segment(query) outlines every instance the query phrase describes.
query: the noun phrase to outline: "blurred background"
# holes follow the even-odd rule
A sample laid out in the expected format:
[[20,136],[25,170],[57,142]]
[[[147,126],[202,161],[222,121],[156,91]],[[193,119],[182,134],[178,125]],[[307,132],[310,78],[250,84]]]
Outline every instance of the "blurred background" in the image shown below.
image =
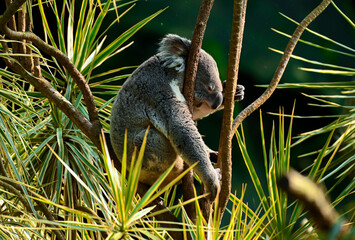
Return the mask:
[[[255,0],[248,3],[238,83],[245,86],[245,100],[236,104],[235,115],[257,98],[265,89],[256,85],[269,83],[280,60],[281,55],[270,50],[269,47],[283,51],[289,39],[276,33],[271,28],[279,30],[291,35],[297,25],[283,17],[280,12],[299,22],[321,2],[304,0],[295,1],[273,0]],[[136,6],[127,14],[109,31],[107,42],[116,37],[112,33],[120,34],[131,26],[159,10],[168,7],[163,13],[151,21],[132,38],[134,44],[119,54],[104,67],[108,69],[113,69],[118,67],[139,65],[156,53],[158,43],[165,34],[172,33],[191,39],[201,1],[173,0],[162,1],[142,0],[137,2]],[[233,10],[233,1],[229,0],[215,1],[208,23],[202,47],[215,58],[219,68],[221,80],[226,79],[229,43]],[[307,105],[313,100],[301,95],[302,91],[315,94],[321,94],[325,91],[333,91],[321,89],[277,89],[273,95],[261,108],[263,116],[266,139],[270,139],[270,134],[273,122],[278,123],[278,117],[267,113],[278,113],[281,106],[285,112],[290,115],[295,102],[295,115],[308,116],[337,114],[338,109],[322,108]],[[354,30],[331,5],[310,25],[311,29],[345,45],[353,47],[355,42]],[[315,67],[313,65],[291,59],[280,83],[322,82],[329,81],[352,81],[351,76],[343,77],[305,72],[298,67]],[[254,164],[260,174],[264,173],[264,167],[260,137],[259,118],[259,111],[255,111],[243,124],[248,149]],[[257,206],[259,202],[252,186],[248,172],[241,157],[238,145],[234,141],[233,154],[233,176],[232,191],[240,191],[243,183],[248,183],[246,198],[250,205]],[[298,42],[294,54],[320,62],[327,62],[337,65],[350,67],[355,65],[353,59],[345,58]],[[198,127],[207,145],[214,150],[218,149],[220,129],[223,110],[197,122]],[[312,138],[303,144],[297,146],[292,149],[291,160],[292,167],[301,170],[315,160],[316,155],[300,158],[296,157],[302,154],[319,149],[324,145],[327,135]],[[303,132],[322,127],[334,120],[334,118],[301,119],[294,118],[293,137]],[[335,1],[339,8],[354,21],[355,5],[355,0]],[[303,39],[325,46],[330,44],[306,31],[302,36]],[[123,81],[117,83],[121,86]]]

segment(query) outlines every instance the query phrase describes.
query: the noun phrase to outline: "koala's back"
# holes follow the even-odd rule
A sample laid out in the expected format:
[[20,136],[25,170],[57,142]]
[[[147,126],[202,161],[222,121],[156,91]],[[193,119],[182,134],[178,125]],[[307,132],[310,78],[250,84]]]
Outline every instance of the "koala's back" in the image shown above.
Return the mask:
[[163,85],[167,84],[168,88],[168,83],[163,81],[165,78],[166,73],[160,65],[160,62],[158,56],[153,56],[136,69],[126,81],[120,90],[114,102],[111,115],[110,134],[113,147],[118,158],[121,159],[123,151],[125,130],[127,129],[127,148],[128,156],[131,156],[136,145],[136,139],[138,135],[145,131],[150,123],[148,115],[149,112],[156,111],[157,107],[160,103],[160,95],[162,99],[166,93],[162,93],[160,89],[164,89]]

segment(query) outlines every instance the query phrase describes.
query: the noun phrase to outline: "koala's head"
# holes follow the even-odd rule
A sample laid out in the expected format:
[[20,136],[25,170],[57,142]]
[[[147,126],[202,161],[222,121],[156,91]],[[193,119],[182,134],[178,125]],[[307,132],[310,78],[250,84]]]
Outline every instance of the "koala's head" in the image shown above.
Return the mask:
[[[194,93],[194,111],[203,111],[209,109],[216,109],[222,104],[223,98],[222,92],[223,88],[219,76],[219,72],[215,60],[207,53],[201,49],[200,54],[196,79]],[[182,80],[183,82],[186,63],[190,47],[190,41],[177,35],[169,34],[160,42],[160,46],[158,51],[163,67],[169,68],[174,70],[182,76]]]

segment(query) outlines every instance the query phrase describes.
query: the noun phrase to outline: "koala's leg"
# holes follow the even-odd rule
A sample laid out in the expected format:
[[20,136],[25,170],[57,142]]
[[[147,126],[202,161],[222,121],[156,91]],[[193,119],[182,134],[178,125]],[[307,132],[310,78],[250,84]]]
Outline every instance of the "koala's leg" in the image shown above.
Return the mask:
[[[152,185],[160,176],[163,172],[173,164],[175,165],[170,174],[162,184],[165,185],[172,180],[178,176],[183,170],[183,161],[181,157],[177,155],[170,142],[167,138],[154,128],[151,128],[148,133],[147,138],[140,177],[140,181],[147,184]],[[135,138],[135,144],[139,149],[142,144],[146,130],[142,130]]]

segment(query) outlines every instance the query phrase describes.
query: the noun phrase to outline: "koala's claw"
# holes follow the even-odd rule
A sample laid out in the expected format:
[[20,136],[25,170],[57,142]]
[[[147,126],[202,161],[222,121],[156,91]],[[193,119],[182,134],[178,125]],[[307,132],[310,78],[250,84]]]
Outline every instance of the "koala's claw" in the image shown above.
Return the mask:
[[214,170],[216,175],[214,175],[218,178],[210,179],[213,181],[207,186],[208,192],[210,192],[210,196],[209,194],[208,199],[210,202],[213,202],[215,199],[217,195],[220,191],[220,182],[222,177],[221,172],[222,171],[218,168],[217,168],[215,169]]
[[237,85],[236,90],[236,92],[234,98],[235,101],[240,101],[244,99],[244,93],[245,87],[242,85]]

